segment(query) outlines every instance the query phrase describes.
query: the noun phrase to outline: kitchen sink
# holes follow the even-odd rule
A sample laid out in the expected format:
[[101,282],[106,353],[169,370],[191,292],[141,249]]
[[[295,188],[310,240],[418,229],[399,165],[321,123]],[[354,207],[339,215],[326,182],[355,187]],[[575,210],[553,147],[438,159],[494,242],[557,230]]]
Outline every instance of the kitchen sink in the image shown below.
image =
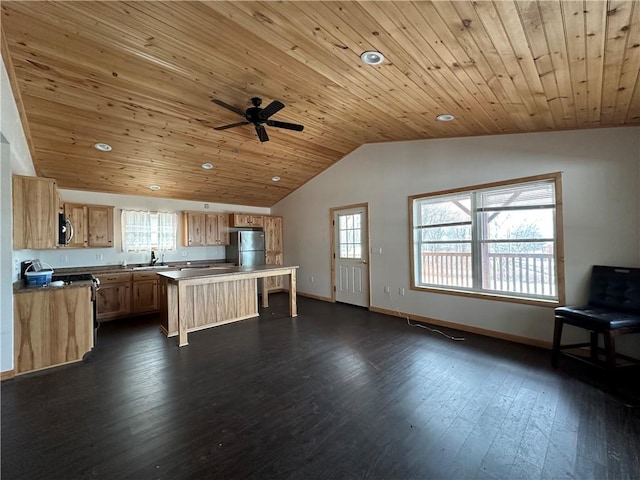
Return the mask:
[[169,268],[169,265],[154,265],[152,266],[146,266],[134,267],[131,269],[135,271],[140,270],[156,270]]

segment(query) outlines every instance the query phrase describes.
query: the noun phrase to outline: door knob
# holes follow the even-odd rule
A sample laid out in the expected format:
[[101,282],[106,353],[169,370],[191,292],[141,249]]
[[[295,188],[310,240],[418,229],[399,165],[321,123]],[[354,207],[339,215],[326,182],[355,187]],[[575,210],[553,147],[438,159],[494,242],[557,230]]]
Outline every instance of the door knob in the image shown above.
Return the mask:
[[366,260],[362,260],[363,265],[364,264],[367,264],[367,261]]

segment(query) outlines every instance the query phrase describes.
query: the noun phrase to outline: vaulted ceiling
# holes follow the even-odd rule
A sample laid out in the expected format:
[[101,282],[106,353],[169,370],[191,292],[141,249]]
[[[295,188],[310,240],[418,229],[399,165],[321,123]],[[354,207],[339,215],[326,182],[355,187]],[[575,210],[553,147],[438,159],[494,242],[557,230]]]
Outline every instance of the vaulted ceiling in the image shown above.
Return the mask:
[[[640,124],[640,1],[549,1],[321,2],[17,2],[2,1],[3,57],[11,78],[38,176],[54,177],[62,188],[269,207],[364,143]],[[260,143],[251,124],[217,132],[213,127],[243,121],[239,115],[210,101],[215,98],[244,111],[254,96],[263,98],[264,106],[276,98],[287,106],[271,118],[305,125],[303,133],[266,126],[271,141]],[[379,66],[363,65],[359,55],[366,50],[379,50],[387,60]],[[99,141],[114,147],[108,154],[92,148]],[[435,121],[438,114],[455,115],[453,122]],[[214,164],[212,171],[200,168],[206,162]],[[157,193],[148,189],[151,184],[162,187]]]

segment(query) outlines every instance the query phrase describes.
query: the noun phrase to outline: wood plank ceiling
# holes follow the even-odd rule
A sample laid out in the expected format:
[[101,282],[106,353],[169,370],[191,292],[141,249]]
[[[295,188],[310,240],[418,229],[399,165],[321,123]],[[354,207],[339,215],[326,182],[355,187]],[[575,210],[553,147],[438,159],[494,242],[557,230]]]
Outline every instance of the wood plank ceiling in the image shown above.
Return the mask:
[[[26,125],[37,174],[57,179],[61,188],[263,206],[272,205],[364,143],[640,124],[640,1],[519,1],[333,2],[2,2],[3,54]],[[271,141],[260,143],[251,124],[218,132],[211,128],[243,120],[238,115],[211,102],[214,97],[243,110],[254,95],[264,98],[263,107],[276,98],[287,106],[271,118],[305,125],[303,133],[267,127]],[[365,66],[358,57],[365,50],[379,50],[387,59],[381,66]],[[108,154],[91,148],[98,141],[114,146]],[[434,118],[443,112],[456,116],[452,123],[439,122]],[[205,161],[215,164],[214,170],[202,170]],[[162,187],[157,193],[149,190],[151,183]]]

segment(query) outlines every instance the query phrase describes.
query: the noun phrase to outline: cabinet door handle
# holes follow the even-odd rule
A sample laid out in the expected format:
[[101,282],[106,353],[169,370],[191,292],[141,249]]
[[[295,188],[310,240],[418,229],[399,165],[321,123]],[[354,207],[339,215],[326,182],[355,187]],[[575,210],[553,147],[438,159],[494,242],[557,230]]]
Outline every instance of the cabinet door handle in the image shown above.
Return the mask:
[[69,226],[70,232],[69,237],[66,242],[66,244],[69,244],[73,238],[74,236],[74,228],[72,223],[68,217],[66,220],[67,225]]

